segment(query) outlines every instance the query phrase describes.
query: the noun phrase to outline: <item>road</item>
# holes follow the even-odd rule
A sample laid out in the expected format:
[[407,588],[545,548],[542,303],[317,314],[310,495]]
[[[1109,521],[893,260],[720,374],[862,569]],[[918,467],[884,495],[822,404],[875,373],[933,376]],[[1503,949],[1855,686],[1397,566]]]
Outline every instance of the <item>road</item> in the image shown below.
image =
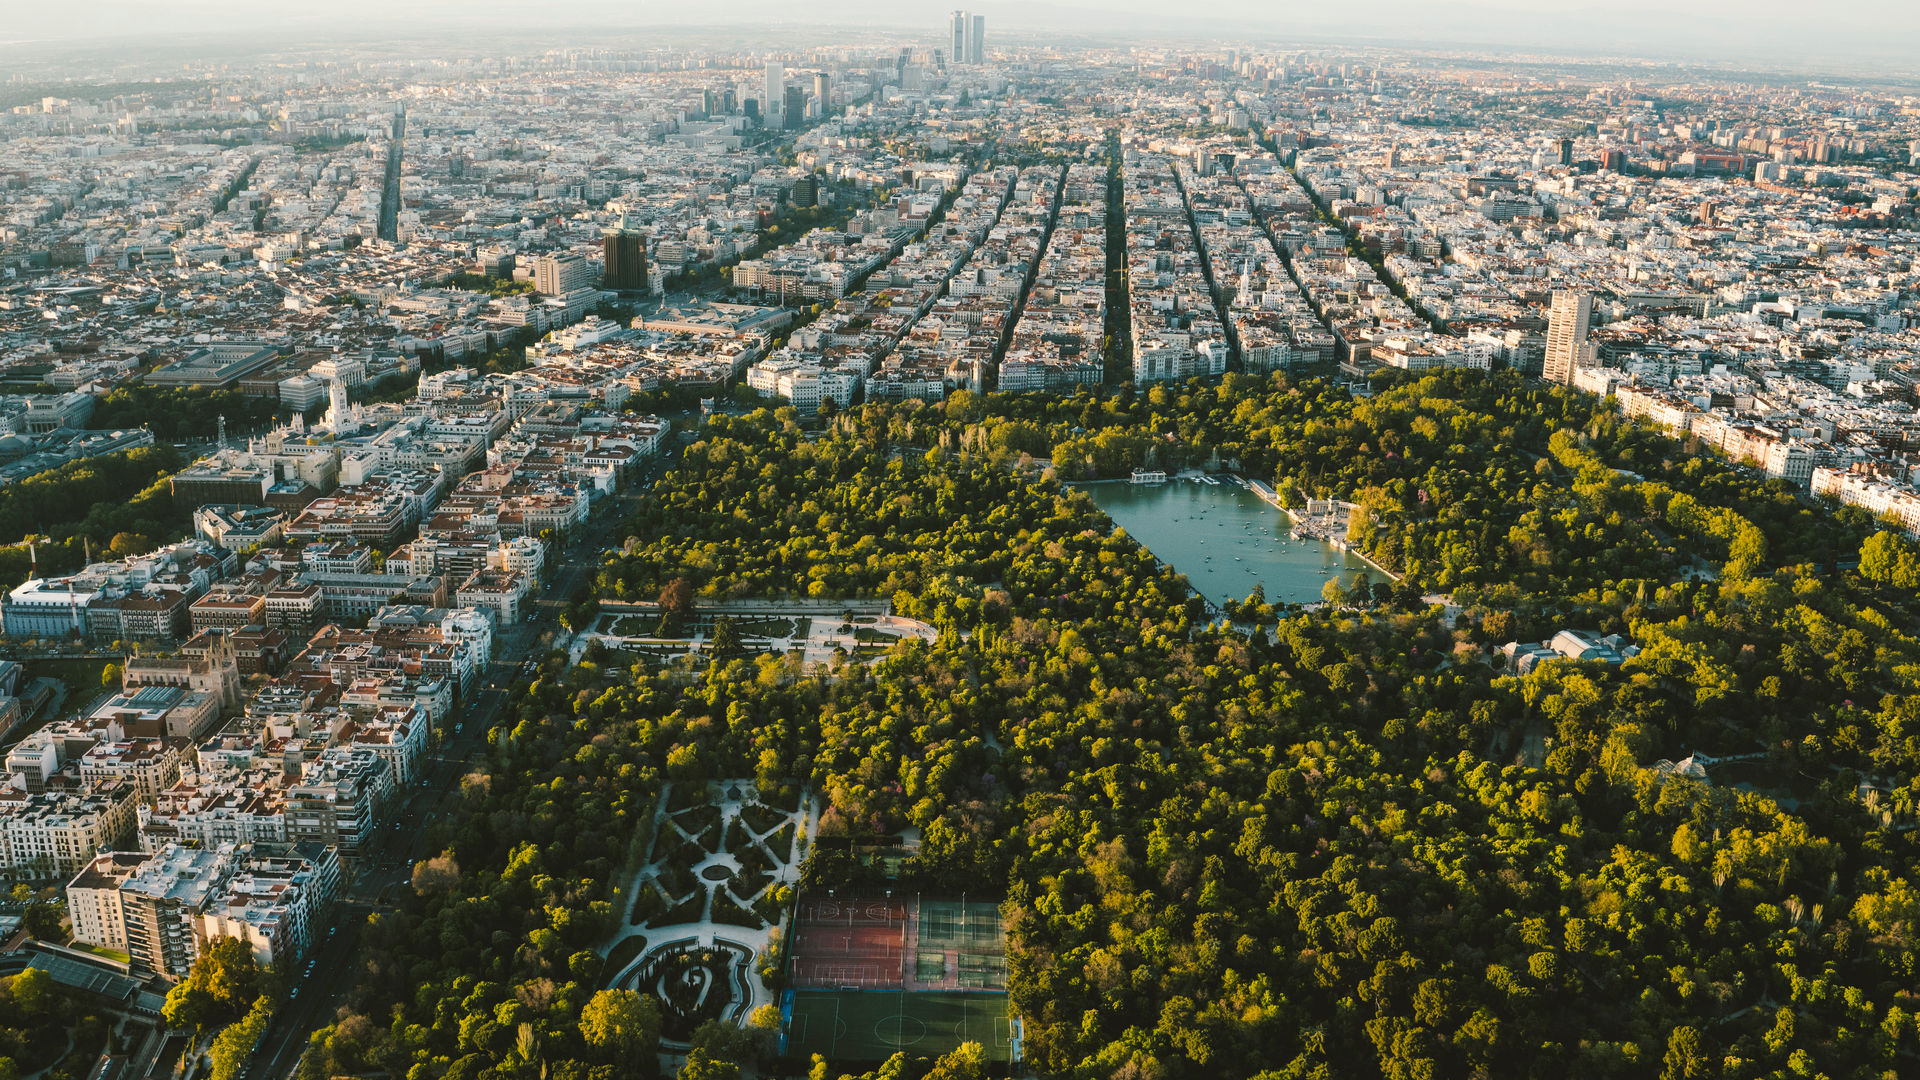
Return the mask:
[[241,1073],[241,1079],[291,1076],[313,1031],[334,1019],[337,1004],[351,988],[356,974],[355,965],[344,961],[356,952],[362,927],[373,910],[370,906],[348,902],[336,905],[329,924],[315,927],[316,941],[312,955],[332,962],[314,962],[309,976],[304,968],[287,974],[292,997],[281,1004],[258,1051]]
[[611,496],[596,507],[585,528],[557,554],[561,560],[549,575],[530,620],[496,631],[493,661],[453,718],[457,730],[447,735],[425,757],[420,773],[398,796],[386,821],[358,856],[345,901],[335,907],[333,937],[322,936],[311,963],[287,974],[290,989],[298,992],[281,1006],[242,1080],[279,1080],[292,1074],[312,1032],[333,1020],[337,1009],[355,983],[357,965],[353,962],[361,928],[370,914],[390,909],[409,882],[413,863],[433,856],[445,839],[434,826],[450,820],[458,802],[461,779],[483,762],[488,731],[501,719],[528,660],[543,656],[556,634],[565,635],[557,619],[597,571],[603,551],[630,516],[644,493],[667,467],[684,440],[673,440],[629,478],[626,493]]
[[406,119],[405,109],[403,104],[394,117],[377,232],[379,238],[391,242],[397,241],[397,216],[401,199],[401,169],[404,150]]

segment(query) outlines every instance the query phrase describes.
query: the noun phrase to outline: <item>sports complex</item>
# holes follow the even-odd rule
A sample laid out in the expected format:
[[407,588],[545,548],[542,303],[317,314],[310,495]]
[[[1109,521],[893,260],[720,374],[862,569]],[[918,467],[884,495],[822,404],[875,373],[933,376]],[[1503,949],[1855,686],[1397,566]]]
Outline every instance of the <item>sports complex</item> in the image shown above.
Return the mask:
[[1006,990],[1005,931],[997,903],[962,898],[806,896],[797,905],[788,963],[788,990],[783,997],[783,1054],[804,1058],[816,1053],[836,1061],[878,1061],[902,1051],[916,1057],[941,1055],[967,1041],[980,1042],[992,1062],[1005,1065],[1019,1060],[1020,1027],[1010,1012]]

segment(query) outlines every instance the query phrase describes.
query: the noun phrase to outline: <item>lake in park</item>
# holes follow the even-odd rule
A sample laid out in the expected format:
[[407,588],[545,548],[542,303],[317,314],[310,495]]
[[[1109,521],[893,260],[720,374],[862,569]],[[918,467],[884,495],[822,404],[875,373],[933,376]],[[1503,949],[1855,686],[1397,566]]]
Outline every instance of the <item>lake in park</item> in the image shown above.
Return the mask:
[[1290,540],[1290,518],[1231,477],[1213,484],[1180,479],[1160,484],[1099,483],[1082,488],[1109,517],[1162,562],[1184,574],[1199,593],[1216,604],[1244,599],[1257,583],[1263,585],[1268,602],[1318,603],[1326,581],[1336,576],[1349,586],[1358,580],[1391,580],[1358,557],[1318,540]]

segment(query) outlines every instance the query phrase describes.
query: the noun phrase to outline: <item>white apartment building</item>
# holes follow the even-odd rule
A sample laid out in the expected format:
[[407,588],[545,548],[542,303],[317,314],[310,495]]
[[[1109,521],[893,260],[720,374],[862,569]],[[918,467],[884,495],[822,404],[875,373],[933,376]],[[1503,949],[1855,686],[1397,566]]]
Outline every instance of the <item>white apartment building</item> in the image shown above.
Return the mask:
[[1590,365],[1588,338],[1592,309],[1592,294],[1555,290],[1551,300],[1544,371],[1546,381],[1570,384],[1575,369]]
[[247,943],[261,964],[285,964],[311,953],[314,927],[340,892],[338,851],[322,845],[260,845],[225,843],[203,848],[169,844],[155,852],[112,852],[100,854],[68,884],[66,891],[76,941],[127,952],[135,966],[175,979],[185,976],[211,941],[227,936]]
[[428,718],[419,710],[412,707],[400,708],[389,707],[382,709],[372,717],[355,723],[344,741],[349,750],[369,750],[387,762],[395,783],[404,785],[412,782],[418,774],[420,757],[427,748],[430,725]]
[[311,842],[340,848],[350,856],[371,838],[395,783],[394,771],[385,756],[365,747],[332,747],[304,767],[302,778],[286,788],[288,840],[295,843]]
[[269,786],[273,775],[265,770],[204,783],[180,783],[161,795],[152,806],[138,807],[139,847],[143,852],[157,852],[173,844],[211,848],[223,844],[286,843],[287,825],[282,795]]
[[456,603],[463,607],[468,607],[488,612],[502,625],[509,625],[518,621],[530,591],[530,582],[521,574],[487,568],[476,570],[457,586]]
[[259,964],[284,966],[309,955],[314,944],[314,928],[340,892],[339,856],[334,848],[312,844],[300,844],[279,855],[241,849],[234,874],[223,882],[199,917],[195,937],[200,949],[215,938],[228,937],[246,941]]
[[862,384],[862,378],[857,372],[839,368],[823,368],[814,362],[783,356],[756,363],[748,369],[747,378],[749,387],[759,392],[788,400],[801,413],[817,412],[823,401],[831,400],[843,408],[851,404],[854,394]]
[[210,897],[229,874],[236,850],[232,844],[201,850],[169,845],[143,862],[119,888],[126,938],[125,949],[136,966],[176,979],[187,975],[199,953],[198,918]]
[[1830,496],[1847,505],[1859,506],[1880,517],[1896,520],[1911,533],[1920,534],[1920,492],[1908,485],[1894,482],[1872,474],[1820,466],[1813,469],[1810,476],[1811,489],[1814,495]]

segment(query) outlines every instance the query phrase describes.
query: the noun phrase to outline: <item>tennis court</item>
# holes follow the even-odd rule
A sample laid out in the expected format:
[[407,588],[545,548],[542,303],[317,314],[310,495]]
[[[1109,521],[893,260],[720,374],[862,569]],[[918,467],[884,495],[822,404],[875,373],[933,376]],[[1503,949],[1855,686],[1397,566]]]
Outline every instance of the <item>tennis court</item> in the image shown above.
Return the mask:
[[926,990],[1004,990],[1006,986],[1005,931],[998,904],[988,902],[925,898],[918,900],[912,919],[915,929],[915,958],[912,988]]
[[809,897],[800,902],[790,955],[789,977],[793,986],[800,989],[826,989],[845,988],[876,989],[904,987],[906,974],[909,913],[907,901],[875,898],[826,899]]
[[784,1054],[803,1061],[816,1052],[831,1061],[881,1061],[902,1050],[912,1057],[935,1057],[972,1040],[980,1043],[993,1063],[1004,1064],[1014,1061],[1018,1043],[1018,1025],[1008,1014],[1008,997],[1000,992],[839,992],[819,990],[792,991]]

